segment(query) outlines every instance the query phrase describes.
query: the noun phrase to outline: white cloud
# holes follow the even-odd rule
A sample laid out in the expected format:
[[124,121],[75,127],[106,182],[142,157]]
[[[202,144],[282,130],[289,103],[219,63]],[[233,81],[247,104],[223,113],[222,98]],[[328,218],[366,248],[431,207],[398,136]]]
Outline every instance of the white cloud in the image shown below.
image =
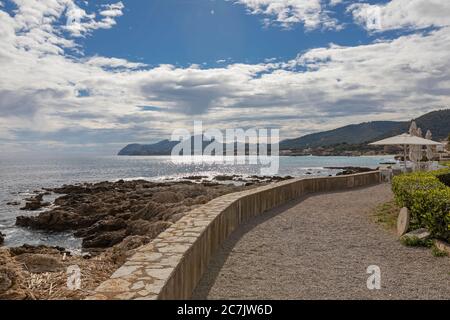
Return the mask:
[[352,4],[348,9],[353,15],[355,20],[366,27],[366,29],[376,31],[381,31],[405,28],[416,29],[431,27],[450,26],[450,1],[446,0],[393,0],[384,5],[373,5],[365,3]]
[[146,64],[140,63],[130,62],[124,59],[112,58],[103,57],[99,56],[96,56],[85,59],[85,62],[87,65],[100,67],[104,68],[115,69],[137,69],[146,67]]
[[66,13],[67,23],[64,29],[70,32],[72,36],[81,37],[89,33],[94,30],[101,29],[108,29],[116,25],[115,19],[123,15],[124,6],[122,2],[102,6],[102,10],[98,13],[102,17],[100,20],[96,20],[96,13],[87,14],[85,10],[81,8],[72,0],[68,0]]
[[343,3],[344,0],[330,0],[330,4],[331,6],[335,6],[339,4]]
[[[13,17],[0,8],[0,143],[10,145],[33,141],[38,144],[110,145],[117,148],[126,143],[152,141],[169,136],[173,128],[191,126],[193,119],[205,120],[205,126],[234,127],[259,126],[275,126],[281,128],[283,137],[293,137],[319,130],[329,129],[350,123],[381,119],[407,119],[439,107],[450,105],[450,27],[445,27],[425,34],[419,33],[371,44],[349,47],[336,45],[310,50],[289,61],[269,60],[260,64],[231,64],[204,70],[198,65],[182,68],[167,64],[152,68],[140,63],[112,57],[95,56],[76,58],[65,53],[68,49],[78,48],[77,42],[59,32],[57,22],[64,14],[64,10],[57,6],[58,1],[47,0],[50,7],[41,7],[32,1],[29,8],[24,4]],[[144,112],[142,106],[149,106]]]
[[104,11],[103,9],[100,13],[100,15],[107,17],[118,17],[123,15],[124,4],[121,2],[117,2],[119,3],[104,5]]
[[319,28],[331,29],[335,29],[340,27],[335,19],[331,18],[325,9],[325,6],[321,0],[235,0],[235,2],[246,6],[251,14],[266,16],[265,24],[278,23],[284,27],[288,28],[296,24],[303,24],[306,30],[311,30]]

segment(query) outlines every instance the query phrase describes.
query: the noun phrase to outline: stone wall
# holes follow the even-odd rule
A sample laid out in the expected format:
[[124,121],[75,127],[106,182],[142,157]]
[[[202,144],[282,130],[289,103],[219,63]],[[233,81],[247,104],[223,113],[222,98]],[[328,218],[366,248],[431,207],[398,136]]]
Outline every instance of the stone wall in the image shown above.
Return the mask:
[[213,200],[207,204],[192,211],[161,234],[149,244],[140,248],[131,258],[106,281],[96,289],[97,293],[89,298],[94,300],[101,299],[189,299],[192,293],[207,267],[210,259],[225,240],[239,225],[269,210],[310,193],[340,190],[380,183],[382,178],[379,171],[347,176],[300,179],[290,180],[238,193],[229,194]]

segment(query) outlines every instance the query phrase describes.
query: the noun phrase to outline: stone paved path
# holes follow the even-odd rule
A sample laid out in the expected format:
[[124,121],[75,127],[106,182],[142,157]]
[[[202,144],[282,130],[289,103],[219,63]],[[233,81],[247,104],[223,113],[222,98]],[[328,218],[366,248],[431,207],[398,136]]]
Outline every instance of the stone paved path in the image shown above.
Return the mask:
[[[373,221],[371,213],[375,206],[393,198],[388,184],[349,191],[314,195],[302,200],[266,214],[241,227],[229,238],[215,258],[194,293],[193,299],[435,299],[450,299],[450,258],[433,258],[430,249],[410,248],[401,245],[395,235]],[[371,291],[367,289],[367,268],[370,264],[381,267],[381,290]]]

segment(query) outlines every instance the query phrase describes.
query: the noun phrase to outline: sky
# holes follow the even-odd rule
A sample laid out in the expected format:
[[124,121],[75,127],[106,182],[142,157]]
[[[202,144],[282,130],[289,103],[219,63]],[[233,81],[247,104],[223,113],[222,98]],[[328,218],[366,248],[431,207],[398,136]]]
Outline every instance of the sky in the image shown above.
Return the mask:
[[450,101],[450,0],[359,0],[101,0],[97,1],[59,0],[0,0],[0,152],[34,151],[60,153],[79,151],[114,154],[128,143],[150,143],[169,138],[174,129],[184,128],[192,130],[194,120],[203,122],[204,128],[278,128],[282,138],[292,138],[349,124],[380,120],[408,120],[432,110],[449,107]]

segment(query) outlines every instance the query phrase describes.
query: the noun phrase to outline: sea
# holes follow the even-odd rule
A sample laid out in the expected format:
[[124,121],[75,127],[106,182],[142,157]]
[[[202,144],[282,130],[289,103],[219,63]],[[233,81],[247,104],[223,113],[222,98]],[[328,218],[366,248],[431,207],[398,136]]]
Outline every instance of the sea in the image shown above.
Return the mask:
[[[81,240],[77,239],[70,233],[53,233],[34,231],[14,226],[16,217],[20,215],[38,215],[39,211],[31,213],[19,210],[21,206],[6,205],[10,202],[17,201],[24,204],[24,199],[33,195],[34,191],[44,188],[52,188],[68,184],[87,182],[94,182],[139,179],[154,181],[175,181],[187,176],[198,175],[212,177],[219,175],[241,175],[245,176],[260,175],[261,165],[245,164],[225,164],[212,161],[201,161],[189,164],[173,160],[168,156],[152,156],[138,157],[116,156],[68,155],[61,156],[11,155],[0,154],[0,232],[6,235],[5,246],[20,246],[24,244],[37,245],[61,246],[74,251],[81,249]],[[307,156],[291,157],[280,157],[278,175],[298,177],[325,176],[336,174],[340,170],[332,169],[326,167],[344,167],[349,166],[377,168],[380,163],[393,161],[393,156],[332,157]],[[51,195],[44,201],[53,201],[55,196]]]

